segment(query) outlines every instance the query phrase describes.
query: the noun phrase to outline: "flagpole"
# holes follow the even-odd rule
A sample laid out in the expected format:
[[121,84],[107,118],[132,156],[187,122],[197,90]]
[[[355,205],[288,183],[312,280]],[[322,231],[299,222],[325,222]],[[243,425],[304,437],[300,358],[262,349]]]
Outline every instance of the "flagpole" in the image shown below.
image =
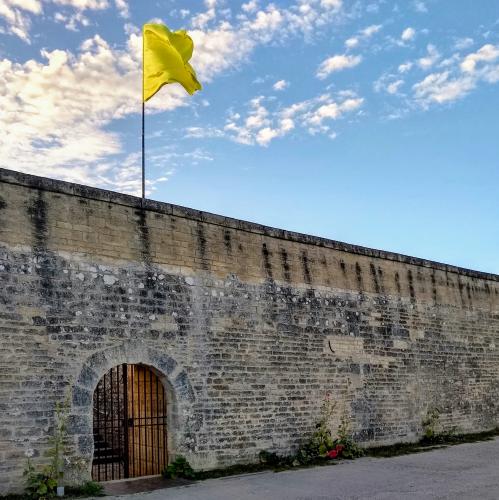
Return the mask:
[[145,198],[145,104],[143,100],[142,101],[142,200],[146,199]]
[[144,55],[145,51],[144,30],[142,30],[143,53],[142,64],[142,94],[141,98],[142,104],[142,205],[145,198],[145,112],[144,89]]

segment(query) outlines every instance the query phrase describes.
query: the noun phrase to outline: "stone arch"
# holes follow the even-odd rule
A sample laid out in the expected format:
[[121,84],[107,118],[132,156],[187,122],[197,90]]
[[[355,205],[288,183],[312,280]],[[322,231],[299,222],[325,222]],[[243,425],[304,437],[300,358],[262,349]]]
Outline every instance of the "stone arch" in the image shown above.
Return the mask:
[[175,455],[183,441],[182,436],[186,421],[192,413],[192,408],[195,401],[195,395],[187,373],[179,363],[171,356],[162,352],[156,347],[151,347],[139,342],[130,341],[96,352],[86,359],[82,365],[72,390],[72,394],[68,426],[68,433],[73,440],[75,460],[66,465],[66,475],[70,483],[78,483],[90,480],[92,460],[94,451],[93,428],[93,395],[99,381],[111,368],[123,363],[143,365],[150,367],[160,379],[165,389],[168,401],[168,447],[170,455]]

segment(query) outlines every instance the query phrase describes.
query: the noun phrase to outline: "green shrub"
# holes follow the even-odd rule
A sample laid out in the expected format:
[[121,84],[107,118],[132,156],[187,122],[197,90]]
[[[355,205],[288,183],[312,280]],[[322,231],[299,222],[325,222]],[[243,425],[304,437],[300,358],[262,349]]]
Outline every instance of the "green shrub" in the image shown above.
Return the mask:
[[299,448],[294,458],[294,465],[310,465],[316,463],[320,460],[324,458],[320,456],[320,455],[317,447],[309,442]]
[[104,496],[104,489],[102,485],[94,481],[89,481],[79,486],[66,487],[65,490],[66,495],[70,497],[75,497],[82,496],[80,497],[95,496]]
[[441,444],[451,442],[457,434],[457,428],[453,427],[449,429],[443,430],[440,420],[441,411],[437,408],[429,409],[426,416],[422,421],[422,425],[424,433],[420,444]]
[[56,493],[58,482],[62,481],[64,456],[66,450],[67,430],[67,423],[69,415],[69,395],[67,395],[63,403],[57,402],[55,408],[55,423],[53,433],[48,439],[48,443],[52,446],[48,449],[47,454],[51,460],[50,464],[44,467],[42,471],[37,472],[28,457],[23,475],[25,478],[25,497],[29,498],[42,500],[54,497]]
[[334,412],[336,405],[327,394],[321,406],[320,419],[316,425],[316,429],[308,442],[299,449],[295,458],[301,464],[306,465],[315,461],[320,457],[325,457],[328,451],[334,447],[334,442],[331,431],[329,427],[329,423]]
[[281,456],[273,452],[269,452],[264,450],[259,453],[260,464],[268,468],[275,469],[280,469],[285,468],[291,466],[293,461],[293,457]]
[[360,457],[364,455],[364,450],[358,446],[356,442],[353,439],[348,421],[345,416],[344,416],[338,429],[338,438],[334,442],[334,446],[341,445],[343,446],[341,454],[341,458],[352,459]]
[[36,472],[30,460],[28,459],[26,467],[23,474],[25,478],[25,497],[30,499],[43,500],[55,497],[57,485],[57,481],[53,478],[53,474],[51,468],[47,467],[41,472]]
[[163,477],[173,479],[180,478],[191,479],[195,479],[195,473],[186,458],[182,456],[178,456],[172,463],[170,463],[162,473]]
[[437,408],[432,408],[427,411],[427,416],[423,419],[422,424],[424,435],[424,439],[430,442],[434,440],[437,435],[437,429],[439,425],[440,415],[440,410]]
[[263,450],[259,453],[259,457],[260,463],[261,463],[269,467],[277,467],[281,464],[281,459],[277,454],[273,452],[269,452],[265,450]]
[[309,441],[300,447],[294,459],[295,465],[308,465],[317,463],[326,458],[328,453],[339,445],[341,445],[341,452],[338,456],[345,458],[356,458],[363,455],[363,451],[354,441],[349,428],[347,418],[343,416],[338,432],[338,437],[334,440],[329,425],[330,421],[335,409],[335,403],[326,395],[321,408],[321,416],[315,431]]

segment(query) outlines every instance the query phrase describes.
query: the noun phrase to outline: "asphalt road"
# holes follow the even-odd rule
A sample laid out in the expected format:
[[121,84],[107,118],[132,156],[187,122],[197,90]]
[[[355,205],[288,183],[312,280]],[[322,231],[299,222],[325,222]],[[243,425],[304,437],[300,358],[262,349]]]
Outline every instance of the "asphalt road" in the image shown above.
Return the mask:
[[278,473],[266,472],[208,480],[190,485],[137,494],[111,497],[105,499],[150,500],[246,500],[253,499],[286,500],[381,499],[385,500],[416,499],[499,499],[499,438],[493,441],[459,445],[422,453],[390,458],[364,458],[353,461],[340,462],[336,465],[288,471]]

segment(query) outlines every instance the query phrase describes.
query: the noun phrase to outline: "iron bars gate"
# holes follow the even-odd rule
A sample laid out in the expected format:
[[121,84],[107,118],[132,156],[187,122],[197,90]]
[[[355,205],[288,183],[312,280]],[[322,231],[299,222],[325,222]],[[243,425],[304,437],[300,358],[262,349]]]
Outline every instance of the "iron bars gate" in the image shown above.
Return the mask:
[[122,364],[113,368],[100,380],[94,393],[93,410],[94,455],[92,467],[92,478],[97,481],[103,481],[161,474],[167,463],[167,426],[166,397],[164,387],[155,373],[147,366]]

